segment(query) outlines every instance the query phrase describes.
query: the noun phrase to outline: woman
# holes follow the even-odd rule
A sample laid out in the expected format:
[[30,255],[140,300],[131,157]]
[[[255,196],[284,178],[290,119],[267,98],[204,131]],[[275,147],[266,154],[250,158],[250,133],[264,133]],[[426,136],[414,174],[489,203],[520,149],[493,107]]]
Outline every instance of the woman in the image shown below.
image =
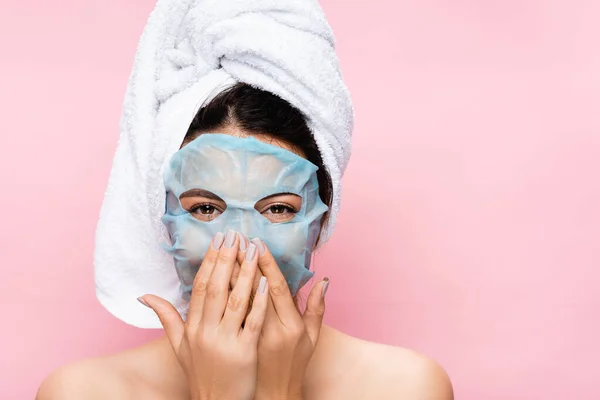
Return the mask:
[[[157,313],[166,332],[164,337],[139,347],[114,355],[79,362],[57,370],[44,381],[39,390],[37,400],[72,399],[311,399],[427,399],[444,400],[453,398],[451,384],[443,369],[433,361],[410,350],[372,343],[353,338],[322,324],[328,280],[321,280],[312,287],[304,313],[296,308],[289,280],[284,277],[270,249],[261,238],[249,239],[241,233],[231,231],[216,234],[204,251],[202,263],[192,283],[189,314],[184,322],[170,303],[149,293],[139,300]],[[181,147],[181,152],[216,133],[237,138],[254,138],[268,146],[304,159],[317,167],[318,197],[326,206],[331,206],[332,184],[312,134],[302,113],[286,101],[269,92],[240,83],[220,93],[198,112],[189,128]],[[255,209],[265,219],[277,226],[292,221],[306,200],[290,193],[279,193],[256,202]],[[204,191],[178,197],[179,204],[189,216],[204,223],[218,222],[229,206],[223,200]],[[316,220],[321,230],[329,215],[326,211]]]

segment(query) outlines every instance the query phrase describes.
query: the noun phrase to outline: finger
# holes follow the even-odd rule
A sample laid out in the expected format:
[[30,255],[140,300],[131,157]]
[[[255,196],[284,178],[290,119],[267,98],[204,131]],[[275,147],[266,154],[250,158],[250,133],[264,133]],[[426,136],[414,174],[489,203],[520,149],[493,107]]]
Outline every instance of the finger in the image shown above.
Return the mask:
[[[266,327],[274,323],[281,324],[281,322],[276,312],[274,307],[273,302],[270,296],[267,296],[267,310],[265,319],[265,323],[263,325],[263,332]],[[264,276],[258,268],[257,268],[254,279],[254,282],[250,301],[252,304],[254,296],[258,289],[260,284],[260,279]]]
[[250,295],[252,296],[255,294],[258,289],[260,281],[260,279],[263,275],[258,267],[258,249],[257,247],[256,253],[257,253],[256,257],[257,261],[257,266],[254,277],[253,282],[252,294]]
[[241,340],[257,344],[264,324],[269,296],[268,295],[268,282],[267,278],[263,276],[259,282],[259,286],[254,297],[251,311],[246,319],[241,335]]
[[325,294],[329,285],[329,279],[327,277],[313,287],[309,295],[306,308],[302,318],[308,334],[314,347],[316,345],[320,332],[322,326],[323,318],[325,311]]
[[268,297],[267,302],[267,309],[265,319],[263,326],[263,332],[268,330],[273,329],[279,325],[283,324],[278,315],[275,309],[271,296],[266,296]]
[[[275,323],[281,324],[281,322],[274,307],[273,302],[270,296],[267,296],[267,310],[264,324],[263,325],[263,332],[269,326]],[[252,294],[257,292],[259,286],[260,280],[263,276],[261,270],[257,269],[255,276],[253,290]]]
[[248,247],[249,242],[246,236],[240,233],[238,233],[238,235],[240,239],[239,249],[239,253],[238,256],[243,256],[242,258],[242,262],[243,260]]
[[190,301],[188,315],[186,321],[188,326],[195,327],[199,324],[202,318],[204,303],[209,281],[218,257],[219,251],[223,243],[224,237],[223,233],[218,232],[214,237],[205,254],[200,267],[194,279]]
[[250,302],[250,295],[252,291],[254,278],[257,268],[257,250],[255,245],[251,243],[248,248],[246,254],[246,259],[243,261],[237,283],[229,295],[227,305],[221,324],[226,332],[233,333],[236,337],[238,336]]
[[246,256],[246,253],[249,242],[245,236],[238,232],[240,238],[238,255],[237,256],[237,262],[235,263],[230,284],[231,290],[235,287],[240,271],[241,266]]
[[280,321],[287,326],[293,326],[301,322],[301,317],[296,307],[286,280],[279,268],[274,258],[265,244],[257,238],[253,238],[251,242],[255,244],[259,250],[258,266],[262,273],[267,279],[269,283],[270,296]]
[[235,286],[239,277],[241,266],[241,262],[239,261],[239,257],[238,255],[238,260],[235,261],[230,282],[230,288],[228,289],[232,290]]
[[225,238],[224,242],[219,251],[213,271],[208,283],[202,316],[202,322],[207,326],[215,327],[220,324],[223,316],[229,295],[229,286],[234,265],[236,261],[237,257],[239,242],[239,238],[236,232],[230,229]]
[[174,351],[178,355],[184,332],[184,322],[180,314],[171,303],[157,296],[149,294],[147,294],[138,298],[141,303],[150,308],[156,313],[162,325]]

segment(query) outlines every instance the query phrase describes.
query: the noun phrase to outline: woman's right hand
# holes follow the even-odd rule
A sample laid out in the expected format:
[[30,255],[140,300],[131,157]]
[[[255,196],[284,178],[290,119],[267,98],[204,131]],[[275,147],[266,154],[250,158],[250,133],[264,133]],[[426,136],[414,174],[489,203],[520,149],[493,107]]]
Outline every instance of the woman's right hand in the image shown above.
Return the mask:
[[191,394],[193,400],[214,400],[218,399],[245,400],[253,399],[255,393],[257,377],[257,344],[265,318],[267,308],[268,292],[266,279],[262,277],[249,314],[242,329],[242,324],[246,316],[257,268],[257,253],[255,244],[249,243],[233,290],[229,294],[229,285],[238,254],[240,236],[230,229],[225,238],[221,232],[215,236],[196,275],[193,286],[188,316],[185,322],[171,303],[159,297],[149,294],[139,297],[141,302],[154,310],[164,327],[166,334],[187,377]]

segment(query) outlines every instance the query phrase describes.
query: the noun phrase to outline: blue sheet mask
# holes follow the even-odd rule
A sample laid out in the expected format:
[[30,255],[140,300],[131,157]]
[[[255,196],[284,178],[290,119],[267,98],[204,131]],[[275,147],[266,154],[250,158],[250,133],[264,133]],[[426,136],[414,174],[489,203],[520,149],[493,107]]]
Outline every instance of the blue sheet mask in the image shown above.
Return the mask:
[[[231,229],[240,232],[250,239],[257,237],[268,246],[294,295],[315,274],[309,270],[311,255],[319,233],[321,217],[328,209],[319,196],[316,165],[290,151],[260,141],[252,137],[240,138],[225,134],[210,133],[201,135],[173,155],[164,173],[164,181],[167,195],[166,210],[162,220],[170,235],[171,245],[164,248],[172,255],[180,282],[180,291],[185,300],[189,300],[193,281],[207,249],[216,233]],[[179,199],[182,194],[190,189],[203,189],[220,197],[226,204],[226,209],[211,221],[200,221],[182,207]],[[292,219],[286,222],[272,222],[254,208],[256,203],[267,196],[289,192],[302,198],[301,208]]]

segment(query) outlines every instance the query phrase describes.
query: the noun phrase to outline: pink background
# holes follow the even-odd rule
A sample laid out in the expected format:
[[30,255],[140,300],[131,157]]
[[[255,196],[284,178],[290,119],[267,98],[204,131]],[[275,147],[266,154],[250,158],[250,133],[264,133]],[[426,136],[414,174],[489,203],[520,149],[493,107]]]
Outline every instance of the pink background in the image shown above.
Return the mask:
[[[327,323],[358,337],[414,348],[440,360],[452,378],[457,399],[579,399],[599,399],[600,228],[600,24],[600,3],[594,0],[480,1],[389,0],[376,2],[328,0],[322,2],[337,36],[344,75],[352,92],[357,114],[354,154],[344,182],[344,203],[336,235],[316,261],[317,276],[331,276]],[[31,399],[44,376],[59,365],[85,357],[121,350],[158,336],[159,332],[134,329],[111,317],[95,300],[91,263],[95,225],[117,138],[121,103],[136,44],[154,1],[56,1],[3,2],[0,14],[0,75],[2,122],[0,165],[2,225],[0,232],[1,298],[0,399]]]

